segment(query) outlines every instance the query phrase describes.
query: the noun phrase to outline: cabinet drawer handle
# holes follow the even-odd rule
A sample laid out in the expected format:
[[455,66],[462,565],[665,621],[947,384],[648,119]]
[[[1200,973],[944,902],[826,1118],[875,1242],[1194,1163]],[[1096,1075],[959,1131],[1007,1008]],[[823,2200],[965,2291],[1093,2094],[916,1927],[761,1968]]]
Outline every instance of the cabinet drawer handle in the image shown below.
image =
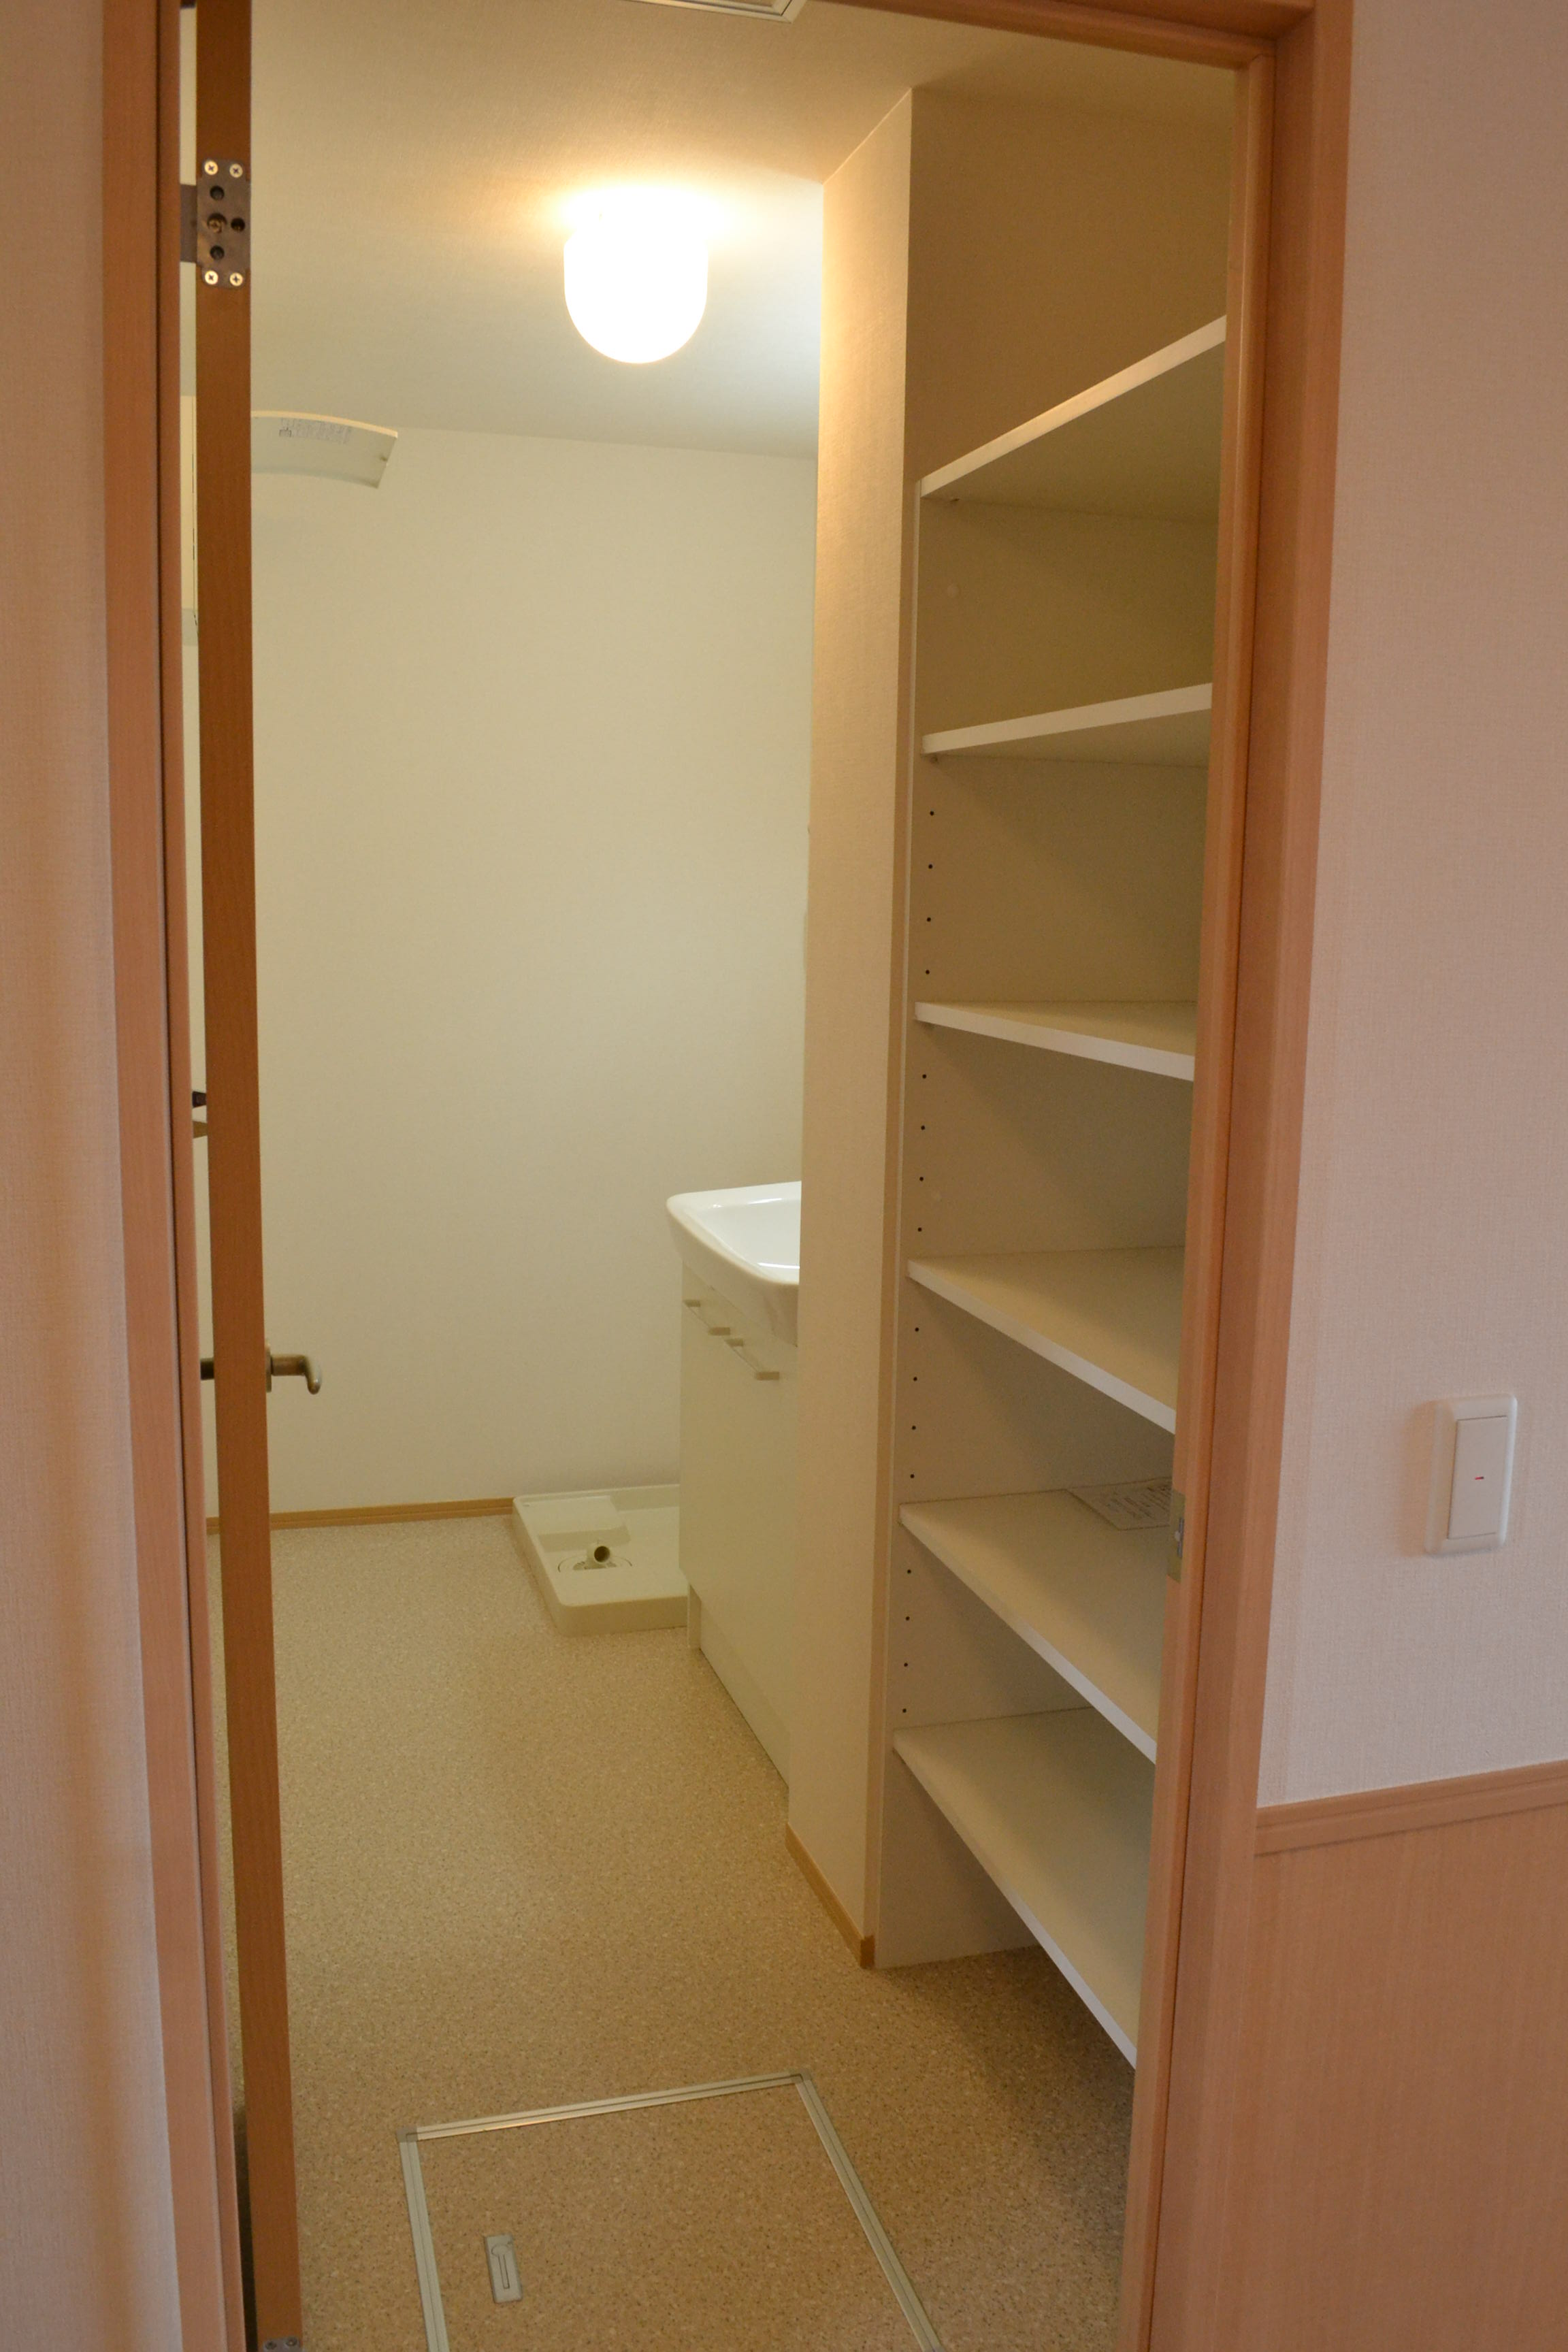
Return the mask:
[[732,1328],[726,1323],[719,1324],[709,1321],[700,1300],[689,1299],[683,1302],[687,1309],[697,1320],[709,1336],[729,1339]]

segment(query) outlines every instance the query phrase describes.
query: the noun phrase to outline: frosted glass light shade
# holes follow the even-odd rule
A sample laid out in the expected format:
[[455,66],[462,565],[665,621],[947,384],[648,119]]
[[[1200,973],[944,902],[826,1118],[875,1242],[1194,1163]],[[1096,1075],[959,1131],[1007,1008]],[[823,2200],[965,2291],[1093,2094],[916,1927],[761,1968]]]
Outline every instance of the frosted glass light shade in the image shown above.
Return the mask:
[[705,312],[708,285],[708,249],[689,206],[680,200],[648,192],[628,192],[604,200],[595,216],[575,230],[563,247],[566,309],[578,331],[594,349],[618,362],[639,365],[666,358],[689,341]]

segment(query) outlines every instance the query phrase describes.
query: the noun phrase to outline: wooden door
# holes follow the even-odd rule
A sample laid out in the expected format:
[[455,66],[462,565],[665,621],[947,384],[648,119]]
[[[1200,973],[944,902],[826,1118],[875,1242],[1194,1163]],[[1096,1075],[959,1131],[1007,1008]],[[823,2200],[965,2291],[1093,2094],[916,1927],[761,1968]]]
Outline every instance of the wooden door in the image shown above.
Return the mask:
[[222,215],[237,231],[216,259],[198,243],[196,297],[196,460],[200,576],[199,671],[202,865],[212,1301],[225,1658],[245,2123],[245,2173],[257,2339],[264,2347],[299,2340],[301,2329],[275,1696],[262,1255],[253,780],[250,465],[250,278],[248,253],[251,0],[199,0],[197,45],[197,208],[204,224]]

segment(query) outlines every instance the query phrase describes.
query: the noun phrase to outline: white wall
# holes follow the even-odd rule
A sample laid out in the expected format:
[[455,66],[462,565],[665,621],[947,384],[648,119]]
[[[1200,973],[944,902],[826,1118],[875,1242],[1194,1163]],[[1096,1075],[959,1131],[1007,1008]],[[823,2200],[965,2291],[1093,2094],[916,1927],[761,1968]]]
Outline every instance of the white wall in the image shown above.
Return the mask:
[[[1558,0],[1357,0],[1346,317],[1322,840],[1284,1485],[1261,1796],[1278,1801],[1568,1755],[1568,156],[1561,100],[1568,83],[1568,18]],[[1521,1399],[1514,1528],[1501,1553],[1436,1559],[1422,1554],[1430,1399],[1514,1390]]]
[[0,104],[0,242],[6,256],[6,320],[0,344],[0,689],[5,744],[0,798],[0,2339],[7,2346],[126,2352],[180,2344],[157,1981],[133,1521],[120,1184],[107,755],[102,486],[100,49],[101,10],[92,0],[18,0],[7,9]]
[[258,826],[267,1289],[271,1345],[320,1353],[328,1377],[319,1398],[286,1383],[271,1402],[274,1507],[283,1511],[671,1479],[678,1472],[679,1273],[662,1207],[670,1192],[798,1174],[815,469],[808,461],[423,431],[404,436],[378,491],[300,478],[258,478],[255,504]]

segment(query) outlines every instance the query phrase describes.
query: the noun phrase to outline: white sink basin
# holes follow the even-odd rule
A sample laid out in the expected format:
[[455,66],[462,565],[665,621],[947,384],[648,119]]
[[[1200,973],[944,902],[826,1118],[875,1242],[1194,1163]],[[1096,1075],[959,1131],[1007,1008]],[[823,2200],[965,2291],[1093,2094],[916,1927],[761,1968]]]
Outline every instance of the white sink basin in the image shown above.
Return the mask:
[[675,1195],[666,1202],[676,1243],[683,1261],[741,1311],[764,1322],[779,1339],[796,1345],[798,1293],[801,1184],[794,1182]]

